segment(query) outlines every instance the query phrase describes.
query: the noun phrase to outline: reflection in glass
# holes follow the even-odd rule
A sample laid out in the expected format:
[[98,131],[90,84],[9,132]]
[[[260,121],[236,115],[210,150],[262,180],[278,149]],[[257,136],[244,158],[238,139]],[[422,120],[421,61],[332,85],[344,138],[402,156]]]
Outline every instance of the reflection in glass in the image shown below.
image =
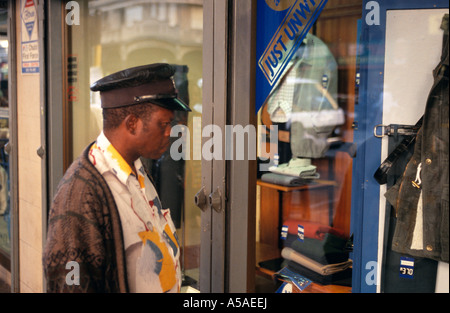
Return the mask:
[[9,44],[7,34],[7,20],[8,14],[6,9],[0,8],[0,254],[5,254],[9,256],[11,252],[10,235],[10,223],[11,217],[9,193],[9,157],[5,150],[5,146],[8,144],[9,138],[9,114],[8,91],[8,48]]
[[[202,91],[201,80],[202,76],[203,0],[189,0],[170,3],[163,1],[140,1],[136,3],[125,1],[92,1],[79,1],[81,17],[80,24],[68,27],[68,35],[66,64],[67,68],[67,109],[71,118],[70,122],[72,126],[66,130],[66,136],[71,144],[67,148],[68,158],[64,164],[68,164],[91,142],[95,140],[102,128],[102,115],[98,93],[92,93],[89,89],[90,84],[102,77],[129,67],[162,62],[174,65],[177,71],[174,78],[181,98],[190,105],[192,112],[188,114],[177,112],[174,124],[185,124],[193,134],[193,117],[201,117],[202,101]],[[194,194],[201,188],[201,160],[192,160],[192,155],[180,160],[173,160],[168,150],[159,160],[143,160],[144,164],[150,169],[164,208],[170,208],[182,247],[182,262],[186,277],[186,281],[195,285],[198,279],[200,236],[200,210],[194,206]]]
[[[275,292],[287,276],[298,277],[298,284],[283,292],[351,292],[352,263],[350,259],[351,241],[350,225],[352,165],[354,154],[352,122],[355,103],[356,51],[356,22],[360,15],[359,1],[330,1],[327,5],[284,71],[282,76],[258,114],[258,121],[268,130],[276,126],[278,130],[278,144],[266,147],[259,156],[259,163],[269,162],[268,171],[258,171],[256,264],[257,268],[257,282],[264,278],[269,279],[269,283],[257,285],[257,290]],[[343,14],[338,10],[346,5],[347,14]]]

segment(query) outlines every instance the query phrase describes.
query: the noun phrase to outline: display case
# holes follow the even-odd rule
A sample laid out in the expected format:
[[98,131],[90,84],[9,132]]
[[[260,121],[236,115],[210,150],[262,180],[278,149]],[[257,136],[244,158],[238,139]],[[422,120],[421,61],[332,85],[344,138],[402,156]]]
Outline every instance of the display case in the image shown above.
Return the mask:
[[[260,100],[259,121],[263,126],[257,186],[258,190],[259,228],[257,250],[257,273],[278,281],[279,292],[431,292],[448,289],[448,283],[436,283],[436,279],[448,272],[448,224],[437,222],[448,219],[448,174],[448,143],[448,97],[443,96],[442,90],[448,87],[448,3],[439,1],[337,1],[302,3],[295,1],[259,1],[258,15],[257,68],[257,108]],[[428,131],[420,118],[428,114],[438,121],[427,123],[437,134],[433,139],[422,138],[439,162],[430,161],[423,150],[422,172],[414,171],[413,183],[426,177],[423,168],[433,163],[437,189],[425,200],[414,198],[420,209],[432,206],[439,216],[416,215],[416,209],[401,207],[410,201],[409,194],[395,193],[402,179],[411,186],[410,178],[403,178],[406,165],[414,162],[416,169],[421,157],[411,161],[417,139]],[[412,224],[421,233],[415,248],[400,248],[396,245],[411,241],[411,236],[405,233]],[[275,132],[279,141],[268,143]],[[432,232],[433,244],[425,243]],[[396,225],[398,219],[409,225]]]

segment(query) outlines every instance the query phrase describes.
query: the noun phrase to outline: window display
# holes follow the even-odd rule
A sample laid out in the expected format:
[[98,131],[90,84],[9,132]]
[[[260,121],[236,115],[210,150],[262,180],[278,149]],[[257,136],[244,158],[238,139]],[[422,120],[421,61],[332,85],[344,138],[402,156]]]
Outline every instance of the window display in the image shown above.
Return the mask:
[[[445,205],[441,206],[441,200],[448,192],[448,185],[438,183],[439,175],[434,176],[433,193],[443,194],[430,201],[418,200],[424,191],[424,171],[427,157],[414,164],[415,149],[420,149],[425,117],[424,113],[429,111],[432,106],[444,113],[433,124],[439,135],[427,139],[433,141],[425,153],[433,153],[440,150],[449,140],[439,133],[448,134],[448,124],[445,120],[446,112],[445,105],[434,96],[436,66],[445,60],[445,40],[443,19],[448,12],[448,3],[444,1],[431,4],[418,1],[367,1],[363,6],[363,19],[361,24],[360,53],[359,99],[355,112],[355,142],[358,146],[354,167],[353,207],[355,236],[354,273],[361,283],[355,292],[434,292],[440,290],[448,290],[448,283],[439,282],[436,278],[448,276],[448,264],[441,259],[437,261],[424,256],[430,256],[442,247],[448,250],[448,243],[431,243],[423,231],[434,229],[427,235],[440,231],[443,223],[441,217],[425,220],[432,207],[439,206],[446,221]],[[444,148],[439,158],[448,159],[448,148]],[[420,213],[420,203],[427,208],[427,213]],[[442,104],[431,103],[429,97]],[[425,253],[416,250],[420,245]],[[442,167],[441,172],[447,172],[447,167]],[[411,175],[406,180],[405,170]],[[445,231],[438,235],[446,238]],[[447,81],[440,86],[448,85]]]
[[326,45],[318,37],[308,33],[302,44],[296,52],[285,73],[267,101],[267,109],[271,121],[275,123],[288,123],[287,127],[290,134],[290,141],[292,156],[290,161],[268,169],[272,172],[292,176],[298,176],[302,178],[316,178],[316,166],[311,164],[311,158],[319,158],[324,156],[329,146],[328,139],[336,126],[344,124],[344,113],[337,105],[337,90],[338,82],[336,61]]
[[[278,145],[268,147],[268,155],[260,155],[261,159],[270,158],[269,171],[259,173],[258,187],[259,193],[259,241],[257,245],[258,272],[282,282],[292,283],[291,292],[351,292],[352,272],[350,218],[351,166],[354,155],[352,120],[355,101],[356,57],[356,25],[361,13],[361,1],[348,1],[344,4],[333,1],[328,1],[312,27],[306,35],[269,95],[259,113],[261,124],[266,127],[267,133],[278,131]],[[279,18],[280,26],[285,20],[278,10],[272,18]],[[280,5],[287,8],[283,13],[289,15],[289,5],[281,0]],[[258,6],[264,6],[264,1],[259,1]],[[271,32],[260,34],[271,37]],[[286,292],[282,286],[277,292]],[[344,5],[348,11],[343,15]]]
[[418,257],[424,257],[449,263],[448,246],[448,147],[448,127],[449,123],[448,104],[448,13],[442,20],[441,28],[444,32],[441,61],[433,71],[434,83],[426,104],[422,125],[417,134],[413,156],[407,165],[402,177],[395,186],[389,189],[386,196],[396,210],[397,224],[394,236],[393,250],[398,252],[405,253]]
[[[260,162],[269,162],[268,171],[258,173],[258,192],[259,226],[257,252],[258,274],[278,281],[279,292],[435,292],[439,264],[448,263],[448,15],[440,4],[432,10],[424,4],[407,3],[413,10],[401,10],[402,4],[377,1],[328,1],[319,16],[271,91],[259,113],[260,122],[268,131],[261,136],[267,136],[274,131],[278,132],[278,145],[267,146],[267,154],[260,154]],[[281,26],[284,21],[281,11],[287,14],[293,2],[277,1],[281,6],[277,12]],[[271,34],[267,25],[262,32],[270,38]]]
[[433,77],[432,87],[424,106],[423,115],[415,125],[411,126],[396,125],[397,132],[389,137],[390,154],[375,175],[381,184],[387,183],[386,226],[387,225],[384,254],[382,291],[387,292],[435,292],[436,277],[439,260],[448,263],[448,110],[448,14],[444,14],[439,28],[443,31],[443,37],[439,64],[426,77]]

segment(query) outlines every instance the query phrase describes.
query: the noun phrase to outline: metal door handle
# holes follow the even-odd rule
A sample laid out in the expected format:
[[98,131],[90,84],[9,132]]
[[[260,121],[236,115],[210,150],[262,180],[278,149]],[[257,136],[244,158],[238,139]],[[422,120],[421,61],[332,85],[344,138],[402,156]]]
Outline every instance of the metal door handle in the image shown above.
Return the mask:
[[195,196],[194,201],[197,206],[203,211],[205,211],[207,207],[207,200],[206,193],[204,185],[197,193]]
[[37,154],[42,160],[44,157],[45,153],[45,149],[41,146],[37,149]]
[[219,213],[222,211],[222,200],[221,193],[219,187],[216,190],[209,195],[209,202],[212,209]]

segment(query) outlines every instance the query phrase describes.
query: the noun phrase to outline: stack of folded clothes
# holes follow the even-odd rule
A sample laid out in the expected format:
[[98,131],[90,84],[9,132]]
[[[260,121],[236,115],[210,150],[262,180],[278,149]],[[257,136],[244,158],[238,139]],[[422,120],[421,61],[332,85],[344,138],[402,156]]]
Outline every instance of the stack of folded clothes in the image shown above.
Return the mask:
[[306,185],[311,183],[311,181],[320,177],[318,174],[313,176],[302,176],[304,177],[286,175],[274,173],[266,173],[261,176],[261,180],[265,182],[279,185],[288,186],[301,186]]
[[[344,233],[335,228],[316,223],[305,221],[295,221],[291,220],[284,223],[288,228],[288,234],[282,252],[282,256],[285,260],[288,269],[314,281],[320,284],[325,285],[333,284],[338,285],[351,286],[352,261],[349,258],[349,254],[345,249],[348,240]],[[299,238],[298,233],[298,226],[301,225],[303,237]]]

